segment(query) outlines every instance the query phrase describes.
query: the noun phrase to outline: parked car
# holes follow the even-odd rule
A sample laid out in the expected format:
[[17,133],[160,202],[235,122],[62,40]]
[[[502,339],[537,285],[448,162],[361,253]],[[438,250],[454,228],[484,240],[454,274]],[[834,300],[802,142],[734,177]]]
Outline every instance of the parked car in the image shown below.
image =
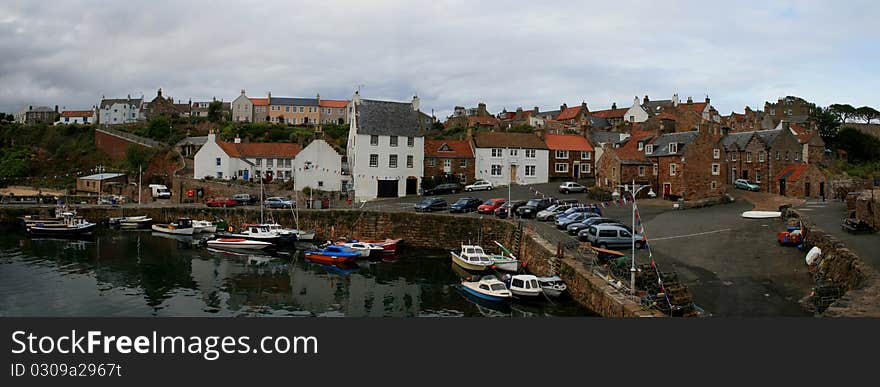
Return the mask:
[[465,191],[472,192],[470,191],[485,190],[493,190],[494,188],[493,183],[483,180],[478,180],[472,184],[465,186]]
[[474,211],[484,202],[480,199],[471,197],[464,197],[461,198],[450,206],[450,212],[462,212],[462,213]]
[[213,198],[206,200],[205,204],[209,207],[224,207],[222,208],[230,207],[235,207],[239,203],[231,198],[221,197],[219,198]]
[[568,225],[566,229],[570,235],[576,236],[579,235],[579,232],[593,225],[604,224],[622,224],[618,220],[609,218],[600,217],[592,217],[579,222]]
[[756,183],[750,181],[746,179],[737,179],[734,183],[735,188],[740,189],[742,189],[752,191],[758,191],[760,190],[760,186]]
[[540,221],[548,221],[552,219],[555,219],[555,215],[559,214],[571,208],[571,205],[567,204],[555,204],[541,211],[536,214],[536,219]]
[[522,206],[517,209],[517,215],[524,218],[530,218],[536,216],[537,213],[553,205],[550,199],[530,199],[526,204]]
[[563,182],[559,187],[559,192],[565,194],[576,192],[585,192],[587,188],[575,182]]
[[241,193],[243,194],[239,194],[233,195],[232,199],[237,201],[239,204],[246,205],[253,205],[257,203],[259,199],[253,195],[245,193]]
[[588,227],[585,234],[587,241],[596,246],[603,248],[614,246],[631,246],[635,238],[635,248],[641,249],[644,245],[643,237],[639,234],[633,235],[627,227],[617,224],[601,224]]
[[556,224],[557,228],[561,230],[565,230],[568,225],[575,223],[580,222],[591,217],[598,217],[599,215],[592,212],[576,212],[564,217],[560,218],[556,220]]
[[527,202],[523,200],[512,200],[512,201],[505,203],[494,212],[496,216],[503,219],[508,217],[508,211],[516,213],[517,209],[526,204]]
[[575,213],[588,212],[595,213],[601,216],[602,215],[601,211],[598,206],[592,205],[575,205],[567,210],[555,216],[557,220],[558,219]]
[[560,204],[575,205],[579,203],[579,200],[575,198],[563,198],[561,199],[553,199],[552,201],[557,204]]
[[477,212],[481,214],[493,214],[495,210],[502,206],[508,200],[504,198],[493,198],[495,199],[490,199],[486,201],[481,205],[477,207]]
[[425,190],[423,194],[425,195],[452,194],[459,192],[461,190],[459,185],[456,183],[444,183],[436,186],[430,189]]
[[425,212],[442,211],[447,209],[448,205],[444,199],[435,197],[431,197],[427,198],[424,198],[414,206],[415,212]]
[[283,197],[268,197],[264,202],[264,206],[267,208],[291,208],[295,207],[295,203],[291,200]]

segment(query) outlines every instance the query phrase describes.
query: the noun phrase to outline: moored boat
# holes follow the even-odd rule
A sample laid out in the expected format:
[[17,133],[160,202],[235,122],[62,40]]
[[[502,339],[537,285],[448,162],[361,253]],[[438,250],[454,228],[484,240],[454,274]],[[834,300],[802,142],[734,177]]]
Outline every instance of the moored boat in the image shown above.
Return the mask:
[[361,254],[341,246],[330,245],[322,249],[314,250],[308,250],[304,252],[305,258],[316,262],[333,264],[343,262],[354,262]]
[[188,218],[179,218],[175,223],[165,224],[153,224],[151,227],[152,230],[157,232],[169,234],[178,235],[192,236],[195,231],[192,224],[192,220]]
[[77,217],[74,212],[66,212],[62,214],[63,218],[63,223],[35,223],[27,226],[28,233],[35,235],[79,235],[90,234],[94,229],[97,224],[89,222],[81,217]]
[[259,241],[249,240],[241,238],[218,238],[206,242],[208,246],[215,248],[247,249],[248,250],[260,250],[272,245],[271,243]]
[[369,243],[374,245],[383,247],[384,250],[388,252],[395,252],[399,243],[403,239],[394,239],[388,238],[383,240],[379,240],[359,239],[360,242]]
[[239,238],[251,240],[260,241],[276,244],[281,242],[285,239],[282,236],[275,232],[270,231],[266,225],[260,224],[247,224],[238,232],[225,232],[217,233],[217,237],[230,238]]
[[519,275],[509,276],[506,278],[505,283],[512,293],[517,296],[524,297],[538,297],[543,293],[536,276],[527,274],[521,274]]
[[461,283],[462,288],[468,293],[482,299],[490,301],[499,302],[508,301],[512,296],[510,290],[500,281],[493,276],[485,276],[476,281],[471,281],[463,280]]
[[463,244],[459,253],[452,251],[451,253],[452,261],[463,268],[468,270],[477,271],[484,271],[494,264],[494,263],[481,247],[476,245],[465,245]]
[[520,263],[518,259],[507,249],[502,245],[496,241],[494,243],[499,246],[502,252],[501,254],[491,254],[490,257],[496,269],[504,271],[513,272],[518,272],[520,267]]
[[385,251],[383,247],[355,240],[351,241],[341,241],[336,243],[337,246],[341,246],[346,247],[350,249],[359,253],[362,257],[366,257],[375,256],[381,254]]
[[201,220],[193,220],[192,223],[194,229],[194,233],[213,233],[217,231],[217,227],[214,222]]
[[537,277],[538,282],[544,294],[550,297],[559,297],[567,289],[567,285],[563,282],[561,278],[557,276],[550,276],[548,277]]
[[130,216],[114,217],[109,219],[108,222],[111,226],[117,226],[123,228],[139,228],[144,227],[152,222],[152,218],[148,218],[150,217],[144,215],[140,216]]

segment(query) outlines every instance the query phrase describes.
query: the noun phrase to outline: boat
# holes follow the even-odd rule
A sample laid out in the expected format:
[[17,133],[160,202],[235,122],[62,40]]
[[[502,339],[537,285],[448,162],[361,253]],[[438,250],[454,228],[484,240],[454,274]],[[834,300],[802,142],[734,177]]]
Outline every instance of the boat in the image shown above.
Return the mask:
[[56,206],[54,213],[54,217],[50,218],[40,218],[39,215],[27,215],[19,217],[21,224],[27,228],[34,224],[41,223],[45,225],[52,224],[62,224],[64,221],[63,213],[71,213],[76,214],[76,211],[69,209],[65,206],[60,206]]
[[188,218],[179,218],[175,223],[165,224],[153,224],[151,227],[152,230],[157,232],[176,235],[192,236],[195,231],[192,224],[192,220]]
[[741,214],[742,218],[757,219],[778,218],[782,216],[781,212],[775,211],[746,211]]
[[314,240],[316,233],[313,231],[306,231],[298,229],[290,229],[290,231],[296,235],[296,240],[299,241],[310,241]]
[[263,249],[272,245],[271,243],[240,238],[220,238],[207,241],[207,245],[214,248],[257,250]]
[[502,245],[496,241],[493,242],[498,245],[502,252],[502,254],[492,254],[488,257],[493,261],[493,263],[496,269],[504,271],[512,272],[516,272],[519,270],[520,264],[519,260],[508,250]]
[[111,226],[115,226],[123,228],[139,228],[147,226],[153,220],[147,216],[143,215],[141,216],[131,216],[113,217],[108,220],[108,222]]
[[463,280],[461,283],[462,288],[468,293],[482,299],[497,302],[509,301],[512,296],[511,292],[503,283],[493,276],[485,276],[476,281]]
[[214,222],[201,220],[193,220],[192,223],[194,229],[194,233],[213,233],[217,231],[217,227]]
[[536,276],[528,274],[521,274],[519,275],[506,275],[505,284],[511,292],[514,295],[522,297],[537,297],[542,295],[543,293]]
[[452,261],[463,268],[468,270],[477,271],[484,271],[494,264],[494,263],[481,247],[476,245],[466,245],[462,244],[460,253],[451,252]]
[[230,238],[239,238],[266,242],[271,243],[278,243],[283,240],[282,236],[275,232],[270,231],[266,225],[260,224],[247,224],[238,232],[225,232],[217,233],[217,237]]
[[66,212],[62,214],[63,218],[63,223],[35,223],[27,227],[27,232],[34,235],[79,235],[90,234],[94,229],[97,224],[89,222],[81,217],[77,217],[74,212]]
[[338,246],[343,246],[348,248],[359,253],[363,257],[377,256],[385,251],[383,247],[355,240],[350,241],[339,241],[334,244]]
[[567,289],[567,285],[563,282],[561,278],[557,276],[550,276],[548,277],[537,277],[537,280],[544,294],[550,297],[559,297]]
[[304,252],[305,258],[315,262],[333,264],[345,262],[354,262],[361,254],[341,246],[330,245],[322,249],[314,250],[308,250]]
[[377,246],[381,246],[387,252],[395,252],[399,243],[403,239],[393,239],[387,238],[389,239],[379,240],[359,239],[360,242],[369,243]]

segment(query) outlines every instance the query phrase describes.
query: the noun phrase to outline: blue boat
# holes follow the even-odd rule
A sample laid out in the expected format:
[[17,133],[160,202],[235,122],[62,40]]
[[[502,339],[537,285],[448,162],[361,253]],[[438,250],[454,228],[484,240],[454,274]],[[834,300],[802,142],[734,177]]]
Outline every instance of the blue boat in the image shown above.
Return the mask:
[[305,258],[315,262],[333,264],[340,263],[353,262],[362,255],[360,253],[344,247],[331,245],[322,249],[316,250],[308,250],[304,252]]
[[469,281],[463,280],[461,283],[463,290],[472,295],[485,300],[497,302],[503,302],[511,300],[512,295],[509,289],[503,283],[493,276],[485,276],[476,281]]

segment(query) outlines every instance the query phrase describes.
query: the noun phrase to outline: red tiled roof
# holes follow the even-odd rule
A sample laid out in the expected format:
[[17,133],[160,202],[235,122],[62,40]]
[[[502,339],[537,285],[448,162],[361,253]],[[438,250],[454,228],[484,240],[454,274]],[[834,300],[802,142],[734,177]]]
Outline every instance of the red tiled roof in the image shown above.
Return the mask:
[[677,108],[679,111],[683,111],[691,109],[692,110],[701,115],[703,111],[704,111],[707,104],[705,102],[701,102],[699,103],[695,103],[689,104],[685,103],[683,104],[679,104]]
[[92,117],[94,113],[93,111],[89,110],[85,110],[81,111],[65,111],[61,113],[61,117]]
[[779,180],[784,177],[789,182],[793,181],[797,181],[800,176],[809,168],[811,164],[804,163],[802,164],[792,164],[785,167],[777,174],[774,180]]
[[593,148],[587,139],[582,136],[571,134],[545,134],[545,142],[550,150],[584,151],[593,151]]
[[335,108],[343,108],[347,106],[350,101],[346,100],[329,100],[321,99],[319,105],[320,107]]
[[658,120],[670,120],[675,121],[677,120],[676,116],[668,112],[664,112],[660,114],[658,114],[655,118]]
[[269,98],[249,98],[253,105],[258,106],[268,106],[269,102]]
[[559,120],[574,119],[581,110],[583,106],[577,106],[573,107],[569,107],[560,112],[558,116],[557,115],[556,120]]
[[231,157],[294,157],[300,152],[301,148],[300,144],[286,143],[234,143],[217,141],[218,146]]
[[[461,140],[431,140],[425,139],[424,154],[427,157],[440,157],[463,158],[474,158],[474,154],[469,141]],[[444,145],[450,149],[446,151],[441,151]]]
[[591,112],[590,114],[595,117],[604,118],[623,118],[626,112],[630,108],[620,108],[616,109],[612,109],[596,111]]
[[625,145],[619,148],[614,148],[618,156],[621,160],[638,161],[648,161],[643,150],[638,150],[638,144],[639,140],[643,140],[651,137],[656,134],[652,131],[633,131],[630,137]]
[[804,144],[808,143],[813,137],[813,132],[809,132],[806,128],[800,125],[793,123],[789,123],[791,132],[798,138],[799,143]]

